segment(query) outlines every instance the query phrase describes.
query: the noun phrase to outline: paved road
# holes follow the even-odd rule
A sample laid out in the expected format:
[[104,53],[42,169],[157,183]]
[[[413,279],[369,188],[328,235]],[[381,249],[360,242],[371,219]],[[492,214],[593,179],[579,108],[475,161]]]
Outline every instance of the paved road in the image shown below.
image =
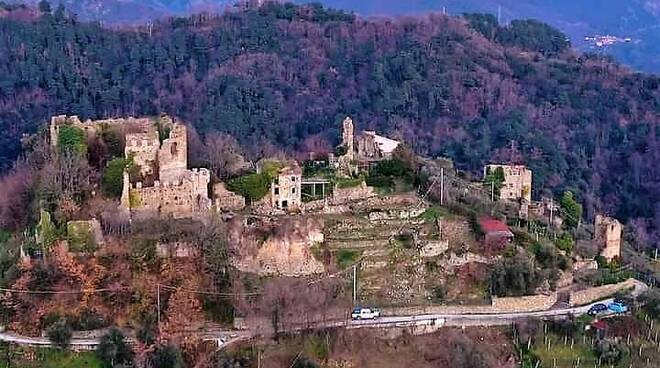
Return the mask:
[[[521,319],[578,316],[585,314],[593,304],[601,303],[608,304],[614,300],[610,298],[579,307],[556,308],[542,311],[515,313],[426,314],[382,317],[375,320],[363,320],[359,321],[345,320],[335,320],[322,323],[312,327],[321,328],[346,328],[350,329],[365,328],[386,328],[431,325],[439,321],[446,326],[485,326],[506,325]],[[210,341],[217,341],[221,348],[257,335],[257,331],[243,331],[237,332],[229,331],[215,332],[200,333],[201,338]],[[0,341],[9,342],[21,345],[48,347],[52,344],[47,338],[39,338],[22,336],[11,332],[0,332]],[[99,339],[95,338],[72,339],[71,348],[79,350],[92,350],[99,344]],[[636,282],[635,287],[631,294],[635,297],[640,295],[649,288],[644,283]],[[290,332],[310,328],[307,326],[291,329]]]

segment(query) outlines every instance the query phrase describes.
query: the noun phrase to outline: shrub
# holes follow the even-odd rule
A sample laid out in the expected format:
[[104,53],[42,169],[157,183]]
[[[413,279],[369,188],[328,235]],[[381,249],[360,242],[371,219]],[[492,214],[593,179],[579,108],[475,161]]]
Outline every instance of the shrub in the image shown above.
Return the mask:
[[132,171],[132,160],[121,158],[114,158],[108,163],[103,175],[102,182],[102,187],[105,193],[108,197],[117,198],[121,197],[123,186],[123,176],[124,170]]
[[640,296],[640,298],[644,305],[644,311],[650,316],[654,318],[660,317],[660,292],[653,289],[651,289],[646,292]]
[[272,176],[267,172],[265,171],[261,173],[253,173],[231,180],[227,184],[227,188],[232,191],[244,197],[252,203],[260,200],[268,194],[272,180]]
[[499,296],[515,296],[532,295],[542,281],[542,277],[539,271],[537,270],[526,256],[520,254],[514,257],[501,259],[495,266],[491,274],[491,285],[493,294]]
[[304,357],[299,357],[293,365],[293,368],[316,368],[319,366],[309,359]]
[[70,343],[72,336],[72,329],[68,322],[64,318],[60,318],[57,322],[53,323],[47,330],[47,335],[49,339],[55,346],[63,349],[68,347]]
[[568,232],[563,232],[555,241],[555,246],[556,244],[557,248],[567,253],[567,254],[571,254],[573,250],[574,242],[572,235]]
[[118,330],[113,328],[109,332],[102,336],[102,337],[96,351],[97,356],[102,360],[105,366],[110,368],[124,365],[128,365],[132,363],[134,354],[129,345],[125,342],[123,334]]
[[85,154],[87,151],[87,138],[85,132],[80,128],[68,125],[64,125],[60,127],[58,134],[58,146],[61,151],[72,151],[81,154]]
[[183,362],[180,351],[176,347],[172,345],[158,345],[153,352],[150,357],[150,362],[153,367],[164,368],[180,368],[184,367]]
[[625,347],[612,341],[604,339],[597,342],[595,349],[596,354],[601,361],[606,364],[610,364],[614,365],[621,361],[625,354]]

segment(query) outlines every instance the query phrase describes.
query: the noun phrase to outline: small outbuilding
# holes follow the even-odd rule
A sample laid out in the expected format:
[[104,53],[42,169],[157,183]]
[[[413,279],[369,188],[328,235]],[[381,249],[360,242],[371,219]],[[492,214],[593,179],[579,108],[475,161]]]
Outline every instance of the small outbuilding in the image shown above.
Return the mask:
[[514,235],[506,224],[500,220],[489,217],[483,217],[478,220],[479,226],[483,235],[484,244],[487,249],[492,250],[502,250],[507,246],[514,237]]

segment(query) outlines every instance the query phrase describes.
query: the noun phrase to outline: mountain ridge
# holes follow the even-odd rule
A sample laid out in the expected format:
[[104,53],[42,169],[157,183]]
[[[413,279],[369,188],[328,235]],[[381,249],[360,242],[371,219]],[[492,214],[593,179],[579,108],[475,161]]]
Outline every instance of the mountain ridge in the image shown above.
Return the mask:
[[[556,27],[568,35],[576,47],[582,51],[608,54],[637,70],[660,73],[660,0],[634,0],[623,2],[616,0],[593,0],[579,1],[559,0],[553,1],[533,0],[450,0],[430,1],[426,0],[396,1],[365,0],[358,2],[347,0],[293,0],[300,4],[317,2],[329,7],[355,12],[363,16],[377,16],[418,15],[428,12],[446,12],[452,15],[477,12],[481,13],[500,14],[502,22],[507,23],[515,19],[538,19]],[[239,0],[51,0],[53,4],[61,4],[86,20],[99,20],[109,25],[121,25],[143,23],[150,20],[171,16],[183,16],[202,11],[220,12],[235,5]],[[634,42],[627,44],[619,44],[601,48],[585,41],[584,36],[603,35],[609,34],[623,38],[630,37]],[[40,0],[11,0],[15,2],[25,2],[35,5]]]

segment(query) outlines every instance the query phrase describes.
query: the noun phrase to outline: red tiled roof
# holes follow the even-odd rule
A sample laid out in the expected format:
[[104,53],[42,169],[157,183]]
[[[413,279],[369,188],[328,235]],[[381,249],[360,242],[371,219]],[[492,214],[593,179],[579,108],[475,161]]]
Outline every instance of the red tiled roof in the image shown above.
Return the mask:
[[510,232],[510,231],[507,225],[501,221],[493,218],[483,217],[485,218],[480,218],[478,222],[481,229],[486,234],[490,233],[503,232]]

